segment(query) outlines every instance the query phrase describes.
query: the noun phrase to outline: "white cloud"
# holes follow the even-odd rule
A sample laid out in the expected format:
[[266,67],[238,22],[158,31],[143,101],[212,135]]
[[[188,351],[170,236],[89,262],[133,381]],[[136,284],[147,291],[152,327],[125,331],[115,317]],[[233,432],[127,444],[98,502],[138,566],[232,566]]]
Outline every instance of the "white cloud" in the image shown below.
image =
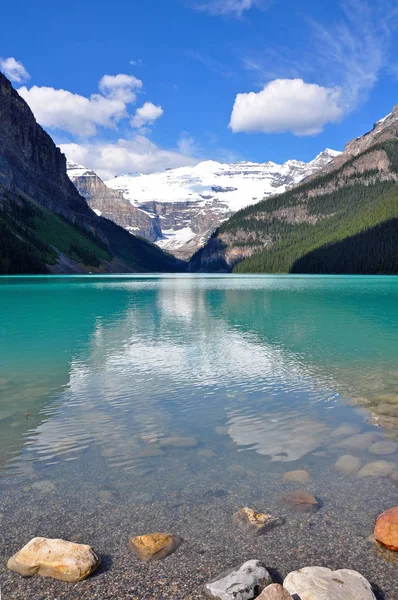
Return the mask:
[[255,7],[262,8],[270,4],[264,0],[206,0],[206,1],[195,3],[194,6],[197,10],[205,11],[215,15],[233,15],[239,17],[241,17],[245,11]]
[[32,86],[29,90],[25,85],[17,90],[29,105],[39,123],[45,127],[62,130],[71,134],[82,137],[96,135],[98,127],[115,128],[119,121],[128,116],[127,105],[136,101],[136,93],[142,86],[142,82],[131,75],[119,74],[114,76],[106,75],[99,81],[99,88],[102,94],[92,94],[89,98],[66,90],[49,87]]
[[378,80],[381,73],[388,63],[392,37],[397,27],[398,9],[394,1],[372,2],[365,0],[342,0],[340,18],[334,22],[330,20],[325,24],[306,19],[297,25],[302,32],[302,41],[300,53],[295,46],[268,47],[260,54],[242,57],[245,68],[255,74],[257,85],[263,86],[264,82],[279,79],[302,79],[306,81],[316,81],[322,88],[340,90],[339,106],[346,115],[365,102]]
[[135,90],[140,90],[143,85],[142,81],[130,75],[124,74],[118,74],[116,75],[104,75],[99,82],[99,88],[103,95],[112,99],[122,100],[126,103],[130,103],[135,102],[136,98]]
[[22,63],[18,61],[13,57],[3,58],[0,57],[0,69],[4,74],[7,77],[13,82],[18,83],[22,83],[30,78],[29,74]]
[[339,88],[327,88],[305,82],[301,79],[277,79],[267,84],[261,92],[239,93],[236,97],[229,126],[235,132],[248,132],[282,133],[290,131],[296,135],[313,135],[319,133],[327,123],[336,123],[343,117],[343,111],[340,105],[341,98]]
[[101,178],[105,180],[110,179],[117,175],[132,172],[150,173],[176,167],[197,164],[201,159],[183,153],[179,150],[166,150],[160,148],[143,135],[138,135],[129,140],[120,138],[116,143],[98,142],[80,144],[74,143],[60,144],[61,149],[68,158],[93,170],[99,174]]
[[163,115],[164,112],[162,106],[157,106],[150,102],[145,102],[143,106],[137,109],[133,118],[131,122],[131,125],[136,128],[140,128],[146,125],[150,125],[152,124]]

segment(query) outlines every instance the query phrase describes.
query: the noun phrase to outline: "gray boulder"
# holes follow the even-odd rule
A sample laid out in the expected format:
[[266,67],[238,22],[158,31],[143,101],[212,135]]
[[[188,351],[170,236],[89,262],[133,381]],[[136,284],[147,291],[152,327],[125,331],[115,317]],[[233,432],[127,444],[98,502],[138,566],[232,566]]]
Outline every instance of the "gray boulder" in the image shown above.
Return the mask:
[[221,574],[216,578],[204,586],[204,591],[207,597],[219,600],[251,600],[257,597],[267,585],[272,584],[272,579],[270,574],[263,563],[257,560],[250,560],[241,565]]

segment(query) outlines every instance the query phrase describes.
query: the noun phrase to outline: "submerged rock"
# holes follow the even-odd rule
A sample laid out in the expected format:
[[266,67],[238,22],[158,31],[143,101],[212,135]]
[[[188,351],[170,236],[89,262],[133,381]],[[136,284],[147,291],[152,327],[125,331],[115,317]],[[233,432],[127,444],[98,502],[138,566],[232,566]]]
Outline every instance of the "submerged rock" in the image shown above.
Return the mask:
[[396,467],[395,463],[382,460],[368,463],[358,472],[358,477],[365,477],[369,476],[376,477],[381,477],[390,475]]
[[319,503],[317,499],[311,494],[305,491],[291,491],[283,494],[281,498],[282,503],[300,512],[311,512],[316,511],[319,507]]
[[370,584],[361,574],[356,571],[345,569],[335,571],[322,567],[307,567],[290,573],[282,584],[293,597],[302,600],[376,600]]
[[365,450],[378,440],[378,435],[371,432],[367,432],[361,434],[353,435],[337,443],[337,447],[361,450]]
[[257,598],[257,600],[293,600],[292,597],[286,589],[282,585],[278,584],[271,584],[265,588],[261,594]]
[[142,536],[137,536],[132,539],[130,543],[133,550],[140,559],[144,561],[149,561],[162,559],[176,551],[182,543],[182,539],[180,537],[170,533],[160,533],[147,534]]
[[160,447],[165,448],[192,448],[198,445],[196,438],[192,437],[180,437],[176,436],[174,437],[162,438],[159,442]]
[[19,551],[9,559],[7,566],[9,569],[18,573],[25,577],[33,576],[37,574],[44,577],[49,577],[65,581],[76,582],[86,578],[97,569],[101,561],[99,557],[90,546],[57,539],[51,539],[40,537],[34,538]]
[[216,456],[215,452],[210,449],[201,449],[197,451],[198,456],[200,456],[206,458],[213,458]]
[[259,593],[268,585],[272,583],[272,579],[270,574],[263,563],[257,560],[250,560],[241,565],[221,574],[216,578],[204,586],[204,591],[207,597],[219,600],[252,600],[258,597]]
[[254,537],[264,534],[267,531],[284,523],[284,519],[278,517],[274,517],[268,514],[257,512],[256,510],[246,507],[244,507],[234,514],[232,520],[233,524],[242,531]]
[[270,456],[272,461],[289,462],[298,460],[324,444],[325,437],[328,432],[326,425],[318,421],[307,419],[300,419],[296,417],[286,422],[285,420],[276,421],[265,418],[255,420],[255,424],[243,417],[234,417],[229,427],[229,434],[234,442],[239,446],[251,446],[258,454]]
[[140,457],[147,458],[161,456],[166,454],[165,451],[156,444],[152,444],[150,443],[140,450],[139,455]]
[[386,511],[379,516],[376,521],[374,533],[375,539],[382,545],[390,550],[398,551],[398,507],[394,507]]
[[333,438],[337,438],[349,436],[352,436],[360,433],[360,429],[359,426],[350,424],[351,423],[342,423],[338,428],[333,431],[332,430],[331,437]]
[[378,455],[385,455],[394,454],[398,448],[398,444],[392,441],[386,440],[382,440],[384,441],[379,441],[371,445],[368,449],[370,453]]
[[309,472],[305,470],[296,470],[294,471],[286,472],[283,477],[285,480],[302,483],[306,483],[310,481],[311,480],[311,476]]
[[354,474],[358,473],[358,472],[361,467],[361,462],[359,458],[355,456],[349,455],[343,455],[336,461],[335,465],[335,469],[340,472],[344,474]]
[[38,490],[43,493],[49,493],[55,491],[56,487],[54,483],[52,481],[48,480],[41,480],[43,481],[39,481],[32,484],[32,488]]

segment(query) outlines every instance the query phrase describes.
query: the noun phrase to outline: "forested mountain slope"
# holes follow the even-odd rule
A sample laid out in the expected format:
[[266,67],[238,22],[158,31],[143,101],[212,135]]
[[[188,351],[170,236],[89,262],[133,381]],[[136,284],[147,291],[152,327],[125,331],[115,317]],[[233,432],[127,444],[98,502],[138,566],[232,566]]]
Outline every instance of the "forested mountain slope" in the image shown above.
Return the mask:
[[329,164],[321,174],[309,178],[291,191],[265,200],[239,212],[222,225],[203,250],[193,257],[190,267],[192,271],[233,271],[239,273],[398,273],[398,139],[398,112],[395,108],[392,114],[376,124],[372,132],[348,144],[344,153]]
[[98,216],[92,211],[69,179],[66,172],[66,159],[47,133],[38,125],[29,107],[14,89],[8,79],[0,72],[0,274],[57,272],[68,273],[93,271],[106,272],[132,272],[181,270],[183,264],[146,241],[133,236],[112,222]]

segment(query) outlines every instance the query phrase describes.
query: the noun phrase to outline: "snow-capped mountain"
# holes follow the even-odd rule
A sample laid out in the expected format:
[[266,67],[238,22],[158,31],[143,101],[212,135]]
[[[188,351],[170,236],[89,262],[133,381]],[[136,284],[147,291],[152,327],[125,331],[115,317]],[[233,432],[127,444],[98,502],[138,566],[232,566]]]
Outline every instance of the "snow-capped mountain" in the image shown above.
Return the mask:
[[[70,166],[69,175],[84,197],[88,196],[84,189],[88,182],[90,188],[88,200],[91,207],[133,232],[140,234],[181,258],[188,258],[205,243],[216,228],[238,210],[261,200],[266,197],[283,192],[324,167],[341,153],[327,149],[309,163],[291,160],[281,165],[272,162],[260,163],[245,162],[226,164],[213,161],[204,161],[193,167],[182,167],[148,175],[138,174],[121,175],[105,182],[110,193],[104,201],[104,188],[98,196],[90,179],[92,171],[80,172],[84,167]],[[131,207],[131,213],[138,211],[153,223],[152,229],[134,222],[137,216],[126,218],[128,212],[127,201]],[[146,233],[150,229],[151,237]]]

